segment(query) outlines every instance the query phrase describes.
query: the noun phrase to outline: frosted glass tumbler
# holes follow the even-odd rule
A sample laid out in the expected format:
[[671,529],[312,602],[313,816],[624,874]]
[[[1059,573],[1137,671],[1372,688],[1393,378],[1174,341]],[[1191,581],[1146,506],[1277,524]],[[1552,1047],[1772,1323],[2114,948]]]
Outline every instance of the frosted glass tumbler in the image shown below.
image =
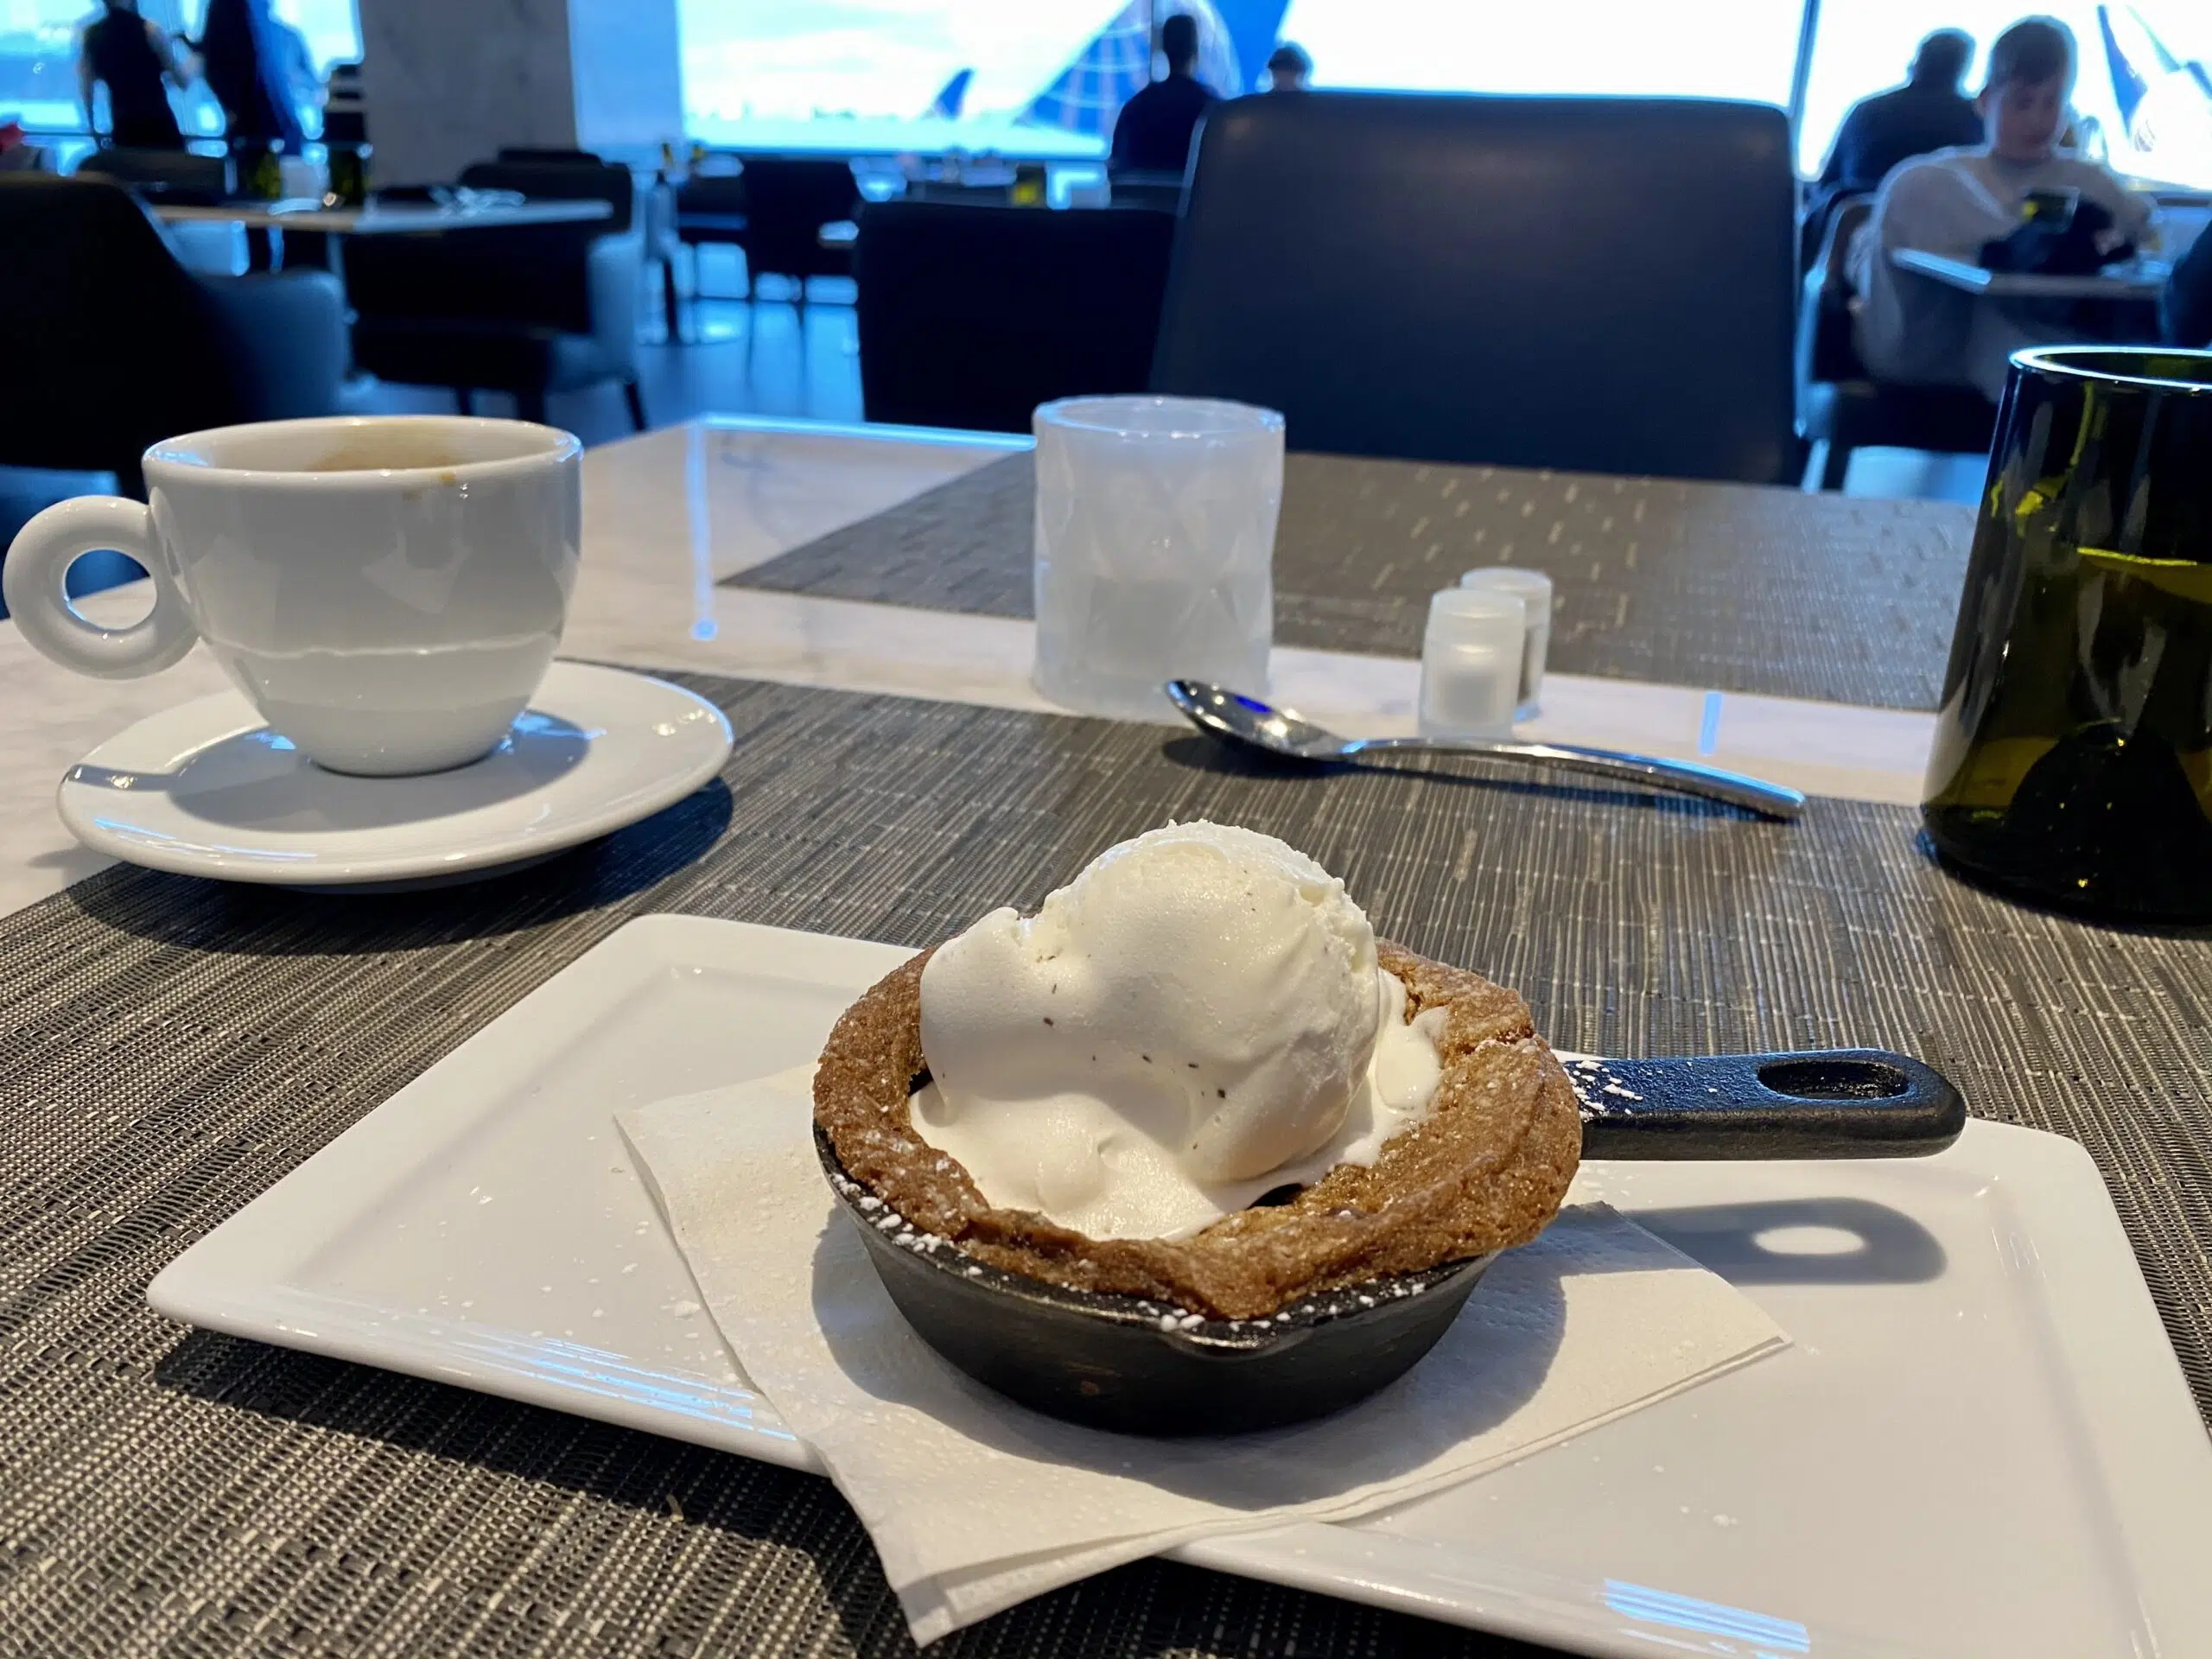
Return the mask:
[[1280,413],[1230,402],[1128,395],[1059,400],[1036,410],[1034,564],[1036,650],[1033,682],[1042,696],[1081,713],[1157,720],[1171,712],[1161,687],[1171,677],[1202,679],[1256,695],[1266,692],[1272,632],[1272,558],[1281,490],[1285,428]]

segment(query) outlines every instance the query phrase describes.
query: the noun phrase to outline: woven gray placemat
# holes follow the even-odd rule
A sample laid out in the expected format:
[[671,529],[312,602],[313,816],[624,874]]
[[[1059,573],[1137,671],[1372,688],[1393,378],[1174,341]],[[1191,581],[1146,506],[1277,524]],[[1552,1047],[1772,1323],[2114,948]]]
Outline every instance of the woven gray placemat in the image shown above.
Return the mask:
[[[1107,843],[1170,818],[1211,815],[1280,833],[1343,874],[1383,930],[1421,951],[1484,969],[1524,993],[1560,1044],[1620,1054],[1869,1044],[1916,1052],[1949,1072],[1983,1114],[2075,1135],[2101,1163],[2201,1408],[2212,1414],[2212,942],[2118,934],[2012,908],[1948,880],[1917,854],[1909,811],[1818,799],[1798,826],[1764,824],[1691,804],[1534,785],[1519,775],[1448,783],[1352,772],[1319,779],[1243,770],[1192,736],[1075,719],[692,677],[731,714],[738,743],[722,784],[606,842],[501,881],[407,898],[317,899],[118,869],[0,924],[0,1655],[896,1655],[909,1644],[864,1535],[826,1483],[741,1459],[410,1379],[170,1325],[143,1305],[150,1276],[219,1221],[633,914],[670,909],[921,945],[1001,902],[1033,903]],[[955,1655],[1505,1654],[1528,1650],[1417,1620],[1150,1562],[1040,1599],[949,1641]]]
[[[1973,511],[1953,504],[1866,499],[1761,487],[1294,454],[1287,457],[1274,566],[1277,643],[1334,651],[1417,656],[1429,594],[1478,565],[1514,564],[1545,570],[1556,584],[1550,667],[1573,673],[1910,709],[1936,707],[1965,567]],[[1003,459],[725,581],[723,584],[996,616],[1032,616],[1033,472],[1030,456]]]

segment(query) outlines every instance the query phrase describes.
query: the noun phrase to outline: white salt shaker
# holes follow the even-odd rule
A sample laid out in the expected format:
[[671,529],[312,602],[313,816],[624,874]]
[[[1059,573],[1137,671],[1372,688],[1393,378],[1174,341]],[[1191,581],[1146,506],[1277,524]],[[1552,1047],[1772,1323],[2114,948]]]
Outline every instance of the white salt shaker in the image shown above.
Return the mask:
[[1458,588],[1433,594],[1423,640],[1418,720],[1422,736],[1509,736],[1520,695],[1527,625],[1525,603],[1517,594],[1500,589]]
[[1510,567],[1491,567],[1467,571],[1461,579],[1462,588],[1510,593],[1522,599],[1526,613],[1526,626],[1516,719],[1531,719],[1539,712],[1539,699],[1548,653],[1553,606],[1553,582],[1540,571]]

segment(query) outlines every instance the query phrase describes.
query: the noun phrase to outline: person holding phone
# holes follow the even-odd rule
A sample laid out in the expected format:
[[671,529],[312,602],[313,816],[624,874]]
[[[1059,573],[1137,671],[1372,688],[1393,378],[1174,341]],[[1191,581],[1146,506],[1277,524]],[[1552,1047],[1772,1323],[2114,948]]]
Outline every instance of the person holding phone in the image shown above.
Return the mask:
[[1974,262],[2063,200],[2099,216],[2098,251],[2106,254],[2139,241],[2152,219],[2152,205],[2103,168],[2059,151],[2075,62],[2073,36],[2056,19],[2032,16],[2008,28],[1992,46],[1987,80],[1977,100],[1985,126],[1985,143],[1938,152],[1903,163],[1885,179],[1871,218],[1853,241],[1847,270],[1860,301],[1855,332],[1861,356],[1877,378],[1903,383],[1970,385],[1994,399],[2000,395],[2012,351],[2077,337],[2064,324],[2033,311],[2006,308],[1893,267],[1890,256],[1899,249],[1916,249]]

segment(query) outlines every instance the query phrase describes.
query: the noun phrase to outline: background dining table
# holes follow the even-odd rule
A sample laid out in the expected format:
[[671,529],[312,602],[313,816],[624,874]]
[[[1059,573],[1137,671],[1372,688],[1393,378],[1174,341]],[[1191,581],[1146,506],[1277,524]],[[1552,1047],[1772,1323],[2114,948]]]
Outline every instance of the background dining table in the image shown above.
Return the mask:
[[1973,294],[1995,298],[2096,299],[2155,304],[2171,274],[2171,264],[2155,258],[2133,258],[2088,273],[2066,275],[1991,270],[1972,262],[1915,249],[1896,249],[1891,259],[1897,267]]
[[[1472,762],[1435,778],[1356,771],[1313,777],[1228,756],[1181,727],[1091,721],[1054,709],[1030,688],[1026,440],[732,419],[696,422],[587,453],[584,561],[563,654],[663,673],[721,706],[737,740],[721,780],[652,819],[519,875],[372,900],[226,886],[105,864],[70,842],[53,815],[54,783],[90,747],[135,719],[224,686],[203,651],[149,680],[96,683],[48,665],[0,623],[0,688],[22,715],[0,739],[0,1599],[25,1653],[901,1653],[908,1638],[861,1529],[822,1480],[441,1385],[169,1325],[144,1306],[146,1281],[199,1237],[631,917],[677,911],[922,946],[1001,902],[1031,905],[1111,842],[1170,817],[1216,814],[1284,835],[1340,874],[1392,938],[1516,985],[1561,1047],[1625,1054],[1886,1045],[1937,1065],[1981,1116],[2071,1135],[2095,1157],[2201,1411],[2212,1420],[2212,940],[2100,926],[2016,907],[1947,874],[1918,842],[1916,799],[1973,518],[1969,510],[1720,486],[1292,456],[1277,559],[1276,697],[1350,733],[1410,730],[1424,596],[1482,563],[1543,567],[1560,595],[1539,734],[1698,759],[1800,785],[1816,798],[1794,826]],[[1526,1649],[1392,1611],[1152,1560],[1039,1599],[948,1640],[961,1654],[1503,1653]],[[143,583],[80,602],[108,620],[145,604]]]
[[209,204],[156,203],[154,215],[166,224],[231,224],[250,228],[354,236],[415,234],[466,229],[488,229],[588,222],[611,217],[613,208],[607,201],[544,200],[505,202],[372,202],[361,207],[327,206],[313,197],[260,202],[238,201]]

